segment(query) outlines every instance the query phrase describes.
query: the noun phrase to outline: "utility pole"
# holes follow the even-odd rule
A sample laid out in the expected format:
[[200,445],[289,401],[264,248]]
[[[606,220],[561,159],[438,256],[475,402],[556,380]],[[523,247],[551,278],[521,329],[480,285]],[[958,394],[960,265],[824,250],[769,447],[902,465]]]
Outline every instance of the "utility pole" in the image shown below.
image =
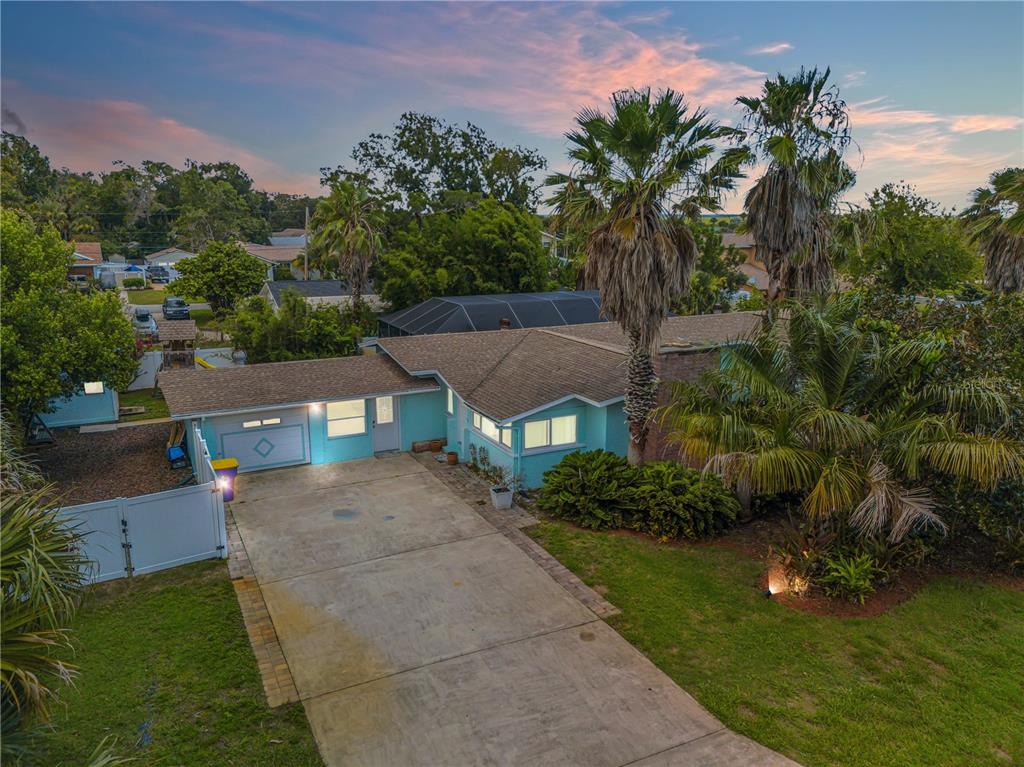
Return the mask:
[[308,259],[309,237],[309,209],[308,204],[305,207],[304,240],[304,246],[303,250],[304,254],[304,280],[308,281],[309,279]]

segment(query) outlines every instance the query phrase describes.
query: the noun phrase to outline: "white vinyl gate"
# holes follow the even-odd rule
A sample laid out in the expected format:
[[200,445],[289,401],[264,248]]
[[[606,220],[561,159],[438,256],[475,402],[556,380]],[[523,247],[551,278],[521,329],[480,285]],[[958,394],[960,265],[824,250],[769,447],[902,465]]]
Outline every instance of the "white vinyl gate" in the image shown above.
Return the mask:
[[84,555],[92,561],[89,582],[99,582],[152,572],[200,560],[227,557],[225,515],[222,492],[217,485],[204,442],[200,438],[194,442],[202,456],[198,461],[197,479],[203,484],[129,498],[120,498],[63,508],[83,540]]

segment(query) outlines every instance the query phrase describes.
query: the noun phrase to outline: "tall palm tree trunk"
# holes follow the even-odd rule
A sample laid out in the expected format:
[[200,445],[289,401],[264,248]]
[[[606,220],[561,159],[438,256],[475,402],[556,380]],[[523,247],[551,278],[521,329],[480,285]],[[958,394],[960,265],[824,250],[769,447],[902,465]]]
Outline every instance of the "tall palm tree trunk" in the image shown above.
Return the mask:
[[630,433],[629,454],[630,463],[636,464],[641,463],[649,431],[650,416],[656,406],[657,384],[650,347],[642,342],[642,334],[636,330],[629,333],[626,389],[625,393],[624,410],[628,420]]

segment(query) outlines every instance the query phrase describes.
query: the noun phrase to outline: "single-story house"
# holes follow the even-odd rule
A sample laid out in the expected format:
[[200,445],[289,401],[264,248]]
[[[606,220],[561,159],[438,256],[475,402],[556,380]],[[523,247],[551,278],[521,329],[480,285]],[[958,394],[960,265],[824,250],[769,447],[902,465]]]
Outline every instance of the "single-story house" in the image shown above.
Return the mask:
[[301,228],[287,228],[273,233],[269,237],[272,246],[293,246],[304,247],[307,243],[307,238],[305,229]]
[[[622,408],[626,379],[626,339],[615,323],[381,338],[377,340],[377,355],[252,365],[216,370],[180,370],[163,372],[160,383],[173,418],[197,426],[215,457],[236,457],[243,471],[306,463],[321,463],[373,456],[376,452],[411,449],[414,443],[441,438],[464,462],[485,447],[491,464],[503,467],[526,488],[540,485],[543,472],[573,450],[602,448],[623,455],[628,451],[628,430]],[[718,361],[718,348],[727,341],[746,335],[762,321],[757,312],[667,318],[655,368],[665,380],[693,379]]]
[[[293,290],[301,294],[310,306],[327,305],[347,306],[351,301],[351,291],[339,280],[277,280],[266,282],[260,292],[260,296],[266,300],[275,311],[281,306],[283,291]],[[372,285],[369,292],[363,294],[362,298],[373,310],[379,311],[384,304],[378,295],[372,292]]]
[[298,280],[304,276],[301,266],[295,266],[296,261],[301,264],[305,249],[302,245],[277,246],[273,245],[263,245],[251,243],[240,243],[247,252],[266,264],[267,268],[267,281],[274,281],[274,267],[282,265],[289,265],[292,273]]
[[176,265],[181,261],[195,256],[195,254],[176,247],[170,247],[148,255],[145,258],[146,267],[160,266],[168,269],[168,273],[171,280],[176,279],[178,276]]
[[102,382],[89,382],[79,391],[67,398],[58,398],[51,402],[52,412],[39,414],[39,417],[48,428],[69,427],[91,424],[115,422],[119,419],[119,401],[117,392]]
[[432,298],[408,308],[397,311],[378,318],[378,335],[382,337],[486,331],[511,328],[515,329],[600,322],[608,319],[601,313],[599,292],[595,290],[583,291],[558,290],[549,292],[438,297]]
[[74,242],[73,247],[73,263],[69,270],[69,274],[85,276],[91,278],[97,278],[97,268],[103,263],[101,242]]
[[722,233],[722,244],[725,249],[734,248],[744,257],[744,261],[737,267],[747,278],[749,286],[754,287],[763,292],[769,288],[769,276],[763,263],[757,259],[757,249],[753,236],[748,233],[741,234],[733,233]]

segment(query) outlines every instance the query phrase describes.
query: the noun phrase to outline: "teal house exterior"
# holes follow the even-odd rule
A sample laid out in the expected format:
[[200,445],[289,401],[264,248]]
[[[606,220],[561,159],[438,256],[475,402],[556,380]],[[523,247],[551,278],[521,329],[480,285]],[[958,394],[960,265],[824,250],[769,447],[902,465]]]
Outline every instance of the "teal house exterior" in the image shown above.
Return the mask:
[[[543,474],[571,451],[601,449],[626,456],[630,439],[623,408],[627,355],[625,338],[616,324],[604,322],[583,325],[377,338],[374,352],[354,357],[263,364],[207,370],[174,370],[161,373],[160,385],[174,419],[187,422],[201,433],[213,458],[236,458],[244,472],[302,464],[321,464],[371,457],[378,453],[413,450],[419,443],[440,440],[464,462],[474,461],[497,467],[519,488],[535,488],[543,483]],[[655,365],[662,378],[687,380],[717,362],[719,345],[748,332],[761,321],[756,312],[666,319]]]

